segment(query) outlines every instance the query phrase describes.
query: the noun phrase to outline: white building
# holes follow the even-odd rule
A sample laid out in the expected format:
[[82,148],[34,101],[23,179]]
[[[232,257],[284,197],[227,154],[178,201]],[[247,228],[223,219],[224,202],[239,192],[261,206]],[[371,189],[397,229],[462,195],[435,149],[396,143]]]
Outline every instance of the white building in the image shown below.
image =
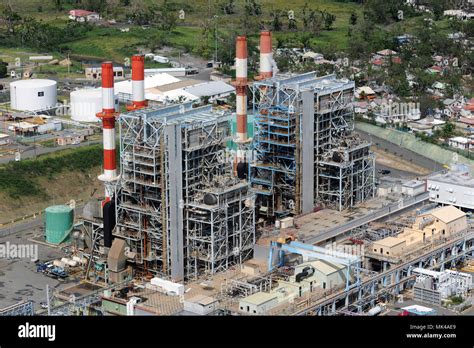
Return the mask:
[[431,202],[435,202],[441,204],[453,205],[460,208],[470,209],[474,209],[474,178],[470,177],[468,172],[452,172],[433,175],[427,179],[427,188],[430,193],[429,198]]
[[[87,79],[98,80],[102,79],[102,68],[99,66],[95,67],[86,67],[85,70],[85,75]],[[120,66],[114,66],[113,69],[114,79],[117,80],[124,79],[125,77],[124,68]]]
[[426,186],[425,182],[418,180],[412,180],[402,184],[402,193],[407,195],[410,196],[416,196],[426,191]]
[[461,137],[459,136],[457,137],[449,138],[449,146],[459,149],[464,150],[469,150],[474,148],[474,141],[471,139],[465,137]]

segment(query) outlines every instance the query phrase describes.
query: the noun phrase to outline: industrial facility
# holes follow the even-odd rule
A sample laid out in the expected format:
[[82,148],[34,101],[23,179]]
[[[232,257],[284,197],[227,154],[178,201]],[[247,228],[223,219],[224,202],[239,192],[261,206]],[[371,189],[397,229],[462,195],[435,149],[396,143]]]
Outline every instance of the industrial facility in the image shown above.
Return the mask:
[[365,142],[353,134],[353,116],[352,105],[355,82],[337,79],[334,75],[319,77],[313,72],[294,76],[277,76],[256,82],[252,86],[255,123],[254,136],[254,156],[251,163],[250,181],[258,196],[257,201],[259,213],[267,217],[283,217],[289,215],[308,213],[317,205],[322,205],[339,210],[347,209],[374,196],[374,157],[370,150],[370,143]]
[[[472,275],[459,271],[474,256],[474,235],[469,214],[458,208],[470,208],[460,197],[461,180],[441,175],[404,181],[399,192],[385,191],[380,185],[376,196],[375,159],[371,143],[354,132],[354,81],[331,75],[320,76],[315,72],[298,74],[280,73],[273,58],[271,32],[261,31],[259,70],[253,81],[249,79],[247,37],[236,37],[235,78],[231,84],[180,80],[168,74],[145,75],[144,55],[133,55],[131,80],[116,82],[118,69],[109,60],[90,73],[101,79],[101,87],[71,91],[72,121],[77,122],[101,122],[103,157],[102,172],[97,178],[101,184],[101,198],[85,202],[78,215],[74,204],[51,206],[44,211],[44,234],[33,240],[67,254],[61,258],[38,263],[37,271],[54,278],[78,280],[55,291],[56,304],[47,304],[48,315],[377,315],[390,312],[388,307],[403,296],[427,305],[450,305],[454,296],[469,297],[472,286]],[[30,93],[33,85],[35,106],[21,105],[12,96],[12,107],[21,110],[48,108],[56,100],[55,83],[28,80],[12,89],[12,93]],[[219,98],[235,92],[235,110],[220,105]],[[447,191],[448,198],[439,198],[437,191]],[[43,105],[35,100],[43,97],[51,101]],[[448,178],[455,182],[440,190]],[[72,144],[72,140],[62,139],[64,145]]]

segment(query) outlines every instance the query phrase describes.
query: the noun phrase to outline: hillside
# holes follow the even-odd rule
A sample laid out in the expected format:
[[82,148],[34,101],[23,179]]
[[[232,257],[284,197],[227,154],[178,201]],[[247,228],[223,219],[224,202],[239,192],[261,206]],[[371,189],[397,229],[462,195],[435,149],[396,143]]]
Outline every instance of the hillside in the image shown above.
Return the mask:
[[[115,10],[104,9],[101,13],[105,19],[116,18],[120,25],[95,27],[85,33],[77,34],[77,37],[64,38],[59,45],[53,45],[55,50],[44,50],[44,46],[40,46],[36,49],[42,53],[59,53],[63,55],[67,50],[70,54],[93,59],[112,59],[117,62],[122,62],[140,47],[149,47],[164,44],[180,48],[199,55],[209,56],[213,54],[214,40],[214,33],[224,41],[228,35],[247,33],[252,41],[256,44],[258,39],[258,31],[261,24],[271,30],[273,18],[277,12],[281,23],[281,31],[274,32],[275,40],[298,41],[301,35],[310,34],[309,42],[315,49],[335,51],[347,48],[349,38],[348,33],[350,18],[353,12],[361,16],[361,5],[346,1],[324,0],[313,1],[297,0],[291,2],[263,0],[256,1],[262,14],[255,16],[245,16],[246,1],[240,0],[234,1],[233,14],[222,13],[221,5],[230,0],[198,0],[191,3],[184,0],[174,0],[171,15],[177,16],[179,9],[183,9],[185,14],[184,19],[177,18],[174,28],[170,31],[163,30],[155,25],[143,29],[140,25],[127,24],[127,17],[135,1],[132,0],[130,6],[118,6]],[[67,17],[70,9],[87,6],[85,0],[83,5],[76,5],[71,1],[62,0],[62,10],[56,10],[53,1],[27,0],[11,1],[12,8],[24,18],[32,17],[55,28],[64,29],[69,21]],[[303,17],[307,18],[311,10],[326,12],[335,16],[330,29],[325,29],[321,16],[318,32],[314,34],[304,23]],[[136,3],[155,5],[159,10],[163,0],[135,0]],[[203,42],[202,38],[204,25],[207,31],[208,46],[204,53],[202,49]],[[293,10],[295,28],[289,29],[289,12]],[[119,31],[125,26],[129,28],[128,32]]]
[[37,212],[52,204],[63,204],[72,199],[77,201],[86,200],[93,196],[99,196],[103,194],[103,187],[96,177],[101,172],[102,151],[100,146],[92,146],[58,152],[52,155],[44,155],[35,160],[27,160],[20,162],[13,162],[0,167],[0,223],[4,223],[23,216]]

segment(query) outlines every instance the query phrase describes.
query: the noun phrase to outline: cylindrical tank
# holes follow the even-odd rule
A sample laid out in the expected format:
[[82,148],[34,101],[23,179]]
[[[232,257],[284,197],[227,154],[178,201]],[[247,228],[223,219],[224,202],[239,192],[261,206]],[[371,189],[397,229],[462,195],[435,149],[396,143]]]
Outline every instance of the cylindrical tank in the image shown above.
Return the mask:
[[15,81],[10,83],[10,92],[11,108],[15,110],[28,111],[34,111],[54,107],[57,102],[57,82],[53,80],[43,79],[30,79],[24,80]]
[[69,239],[69,236],[73,228],[74,212],[72,208],[68,206],[64,205],[57,205],[46,208],[45,213],[45,231],[46,241],[53,244],[59,244]]
[[[102,93],[101,88],[87,88],[74,91],[70,93],[71,119],[76,121],[83,122],[98,122],[101,120],[95,115],[102,110]],[[115,94],[115,110],[119,112],[118,94]]]

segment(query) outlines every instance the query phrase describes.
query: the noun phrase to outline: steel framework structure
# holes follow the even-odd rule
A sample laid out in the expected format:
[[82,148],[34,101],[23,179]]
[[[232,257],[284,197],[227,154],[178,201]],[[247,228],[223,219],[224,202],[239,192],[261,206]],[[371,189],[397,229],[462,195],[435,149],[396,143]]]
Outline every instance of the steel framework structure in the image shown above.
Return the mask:
[[188,203],[186,211],[187,251],[187,272],[188,278],[196,278],[203,273],[210,274],[227,270],[230,266],[241,263],[251,257],[255,240],[255,212],[254,205],[255,197],[249,190],[248,183],[231,176],[225,175],[216,178],[196,194],[193,200]]
[[[193,277],[203,269],[218,270],[223,269],[221,262],[229,264],[232,255],[227,253],[228,260],[209,259],[212,266],[203,266],[187,259],[195,250],[187,251],[188,247],[197,248],[197,236],[193,230],[188,233],[187,228],[193,229],[194,225],[188,223],[187,218],[193,217],[188,212],[196,194],[200,193],[206,187],[212,187],[217,177],[231,171],[224,157],[226,141],[230,139],[229,122],[231,115],[225,112],[213,111],[211,106],[193,108],[191,102],[162,108],[149,108],[123,114],[119,117],[121,178],[116,201],[117,225],[114,236],[125,239],[138,271],[179,281]],[[219,211],[219,207],[216,212],[207,216],[212,227],[211,244],[208,248],[214,256],[218,242],[223,242],[222,233],[228,233],[231,240],[236,236],[231,232],[235,225],[219,220],[228,216]]]
[[268,218],[309,212],[318,202],[342,210],[374,195],[374,158],[370,150],[370,144],[362,141],[353,135],[353,112],[352,105],[354,90],[354,81],[337,79],[335,75],[317,77],[315,72],[292,76],[281,75],[252,84],[254,123],[254,141],[250,175],[250,183],[257,193],[257,204]]

